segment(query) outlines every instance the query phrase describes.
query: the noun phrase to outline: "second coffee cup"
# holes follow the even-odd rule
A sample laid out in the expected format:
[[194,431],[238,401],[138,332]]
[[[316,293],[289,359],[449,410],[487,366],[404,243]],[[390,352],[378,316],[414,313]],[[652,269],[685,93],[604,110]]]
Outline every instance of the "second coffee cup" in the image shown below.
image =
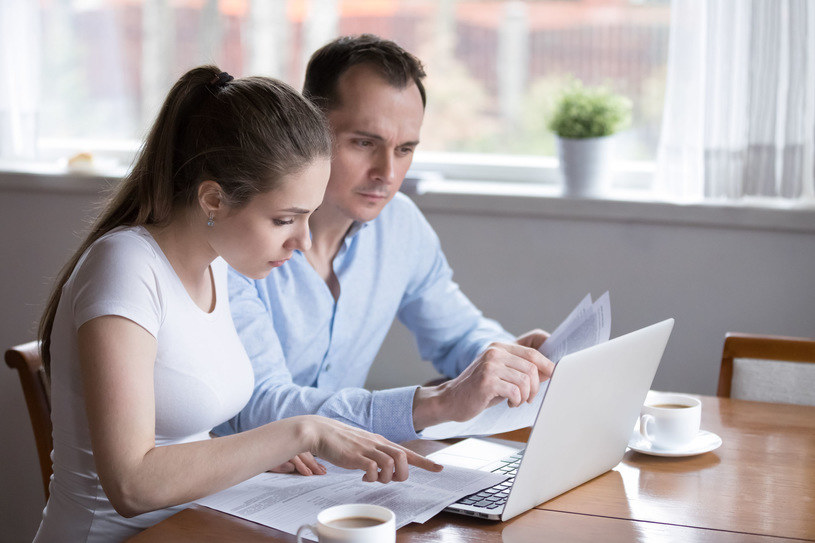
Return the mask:
[[694,397],[677,394],[661,394],[650,397],[642,409],[640,420],[640,433],[655,447],[662,449],[680,449],[690,444],[699,432],[701,419],[701,401]]

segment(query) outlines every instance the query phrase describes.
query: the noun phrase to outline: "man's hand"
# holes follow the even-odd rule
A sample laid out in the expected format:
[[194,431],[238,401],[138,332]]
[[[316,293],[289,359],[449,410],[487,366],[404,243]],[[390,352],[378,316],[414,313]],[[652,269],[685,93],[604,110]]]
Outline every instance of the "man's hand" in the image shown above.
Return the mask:
[[539,349],[544,342],[550,335],[550,333],[541,329],[535,329],[521,335],[516,338],[516,343],[528,347],[535,349]]
[[[417,431],[444,421],[467,421],[487,408],[506,400],[510,407],[516,407],[526,402],[532,402],[540,387],[540,382],[550,378],[555,365],[534,348],[518,344],[493,343],[457,377],[435,387],[420,387],[415,394],[413,412],[414,427]],[[543,331],[536,331],[531,341],[537,341]],[[526,338],[531,332],[521,337]]]

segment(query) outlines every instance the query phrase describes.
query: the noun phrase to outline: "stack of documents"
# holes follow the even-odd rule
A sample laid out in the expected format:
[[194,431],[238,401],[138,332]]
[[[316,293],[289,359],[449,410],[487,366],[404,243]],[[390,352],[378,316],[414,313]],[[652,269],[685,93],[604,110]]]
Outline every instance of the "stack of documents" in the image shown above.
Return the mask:
[[506,480],[505,475],[448,466],[442,472],[434,473],[411,466],[408,481],[385,484],[362,482],[362,472],[346,470],[327,463],[327,474],[304,477],[300,475],[264,473],[216,494],[197,501],[196,503],[294,535],[301,525],[314,523],[320,511],[331,506],[350,503],[364,503],[386,506],[395,512],[397,529],[411,522],[423,523],[455,501]]

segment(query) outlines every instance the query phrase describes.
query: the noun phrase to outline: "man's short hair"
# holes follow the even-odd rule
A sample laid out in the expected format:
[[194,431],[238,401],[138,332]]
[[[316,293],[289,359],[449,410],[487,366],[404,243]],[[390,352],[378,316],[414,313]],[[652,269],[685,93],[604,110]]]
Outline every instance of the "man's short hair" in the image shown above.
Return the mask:
[[423,105],[426,106],[426,95],[422,80],[426,76],[423,65],[419,59],[392,41],[370,34],[362,34],[357,36],[344,36],[333,40],[316,51],[311,57],[307,66],[303,90],[303,94],[324,111],[329,111],[340,106],[340,98],[337,87],[340,77],[353,66],[364,64],[370,66],[389,84],[400,89],[407,87],[413,81],[420,91]]

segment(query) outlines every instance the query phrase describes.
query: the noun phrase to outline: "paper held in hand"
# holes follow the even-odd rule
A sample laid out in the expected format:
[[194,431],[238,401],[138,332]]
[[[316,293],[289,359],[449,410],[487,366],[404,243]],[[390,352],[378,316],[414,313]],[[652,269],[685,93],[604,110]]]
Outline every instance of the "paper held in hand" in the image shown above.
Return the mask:
[[[610,306],[609,295],[607,291],[592,303],[591,295],[587,294],[541,346],[539,351],[555,363],[568,354],[579,351],[606,341],[610,340]],[[491,435],[531,426],[533,425],[548,385],[548,381],[543,383],[534,401],[511,409],[506,401],[489,408],[469,421],[461,422],[446,422],[425,429],[422,433],[421,438],[437,440],[458,437]]]
[[552,332],[550,336],[540,347],[539,351],[556,364],[564,356],[610,340],[610,308],[609,293],[605,292],[592,304],[590,293],[586,295],[563,322]]

